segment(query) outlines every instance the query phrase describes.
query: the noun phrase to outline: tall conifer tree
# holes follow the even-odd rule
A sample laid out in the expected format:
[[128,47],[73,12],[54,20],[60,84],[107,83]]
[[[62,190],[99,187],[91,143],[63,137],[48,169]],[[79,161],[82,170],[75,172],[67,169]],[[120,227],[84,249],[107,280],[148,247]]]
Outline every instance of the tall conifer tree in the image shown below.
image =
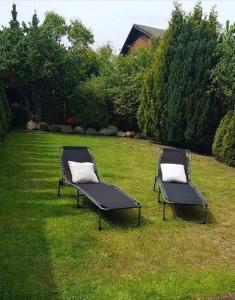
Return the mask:
[[138,123],[144,134],[156,137],[159,140],[165,141],[166,139],[167,100],[166,96],[168,76],[169,76],[169,68],[174,50],[179,35],[181,31],[181,28],[184,22],[184,15],[180,5],[175,4],[175,8],[172,13],[172,17],[168,29],[164,34],[156,51],[156,57],[145,79],[140,99],[140,106],[138,112]]

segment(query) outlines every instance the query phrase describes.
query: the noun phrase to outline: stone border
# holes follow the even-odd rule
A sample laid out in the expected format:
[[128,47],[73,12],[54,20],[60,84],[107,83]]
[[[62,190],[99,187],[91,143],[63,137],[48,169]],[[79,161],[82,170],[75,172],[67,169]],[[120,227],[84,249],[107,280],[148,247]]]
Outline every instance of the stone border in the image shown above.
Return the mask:
[[96,129],[92,128],[87,128],[86,130],[80,126],[75,126],[74,128],[70,125],[48,125],[47,123],[43,122],[37,123],[33,121],[29,121],[27,124],[27,129],[30,130],[38,130],[52,132],[59,132],[73,134],[84,135],[90,135],[109,136],[126,137],[131,138],[142,139],[146,138],[140,133],[136,133],[135,131],[119,131],[117,127],[113,125],[110,125],[106,128],[101,128],[98,132]]

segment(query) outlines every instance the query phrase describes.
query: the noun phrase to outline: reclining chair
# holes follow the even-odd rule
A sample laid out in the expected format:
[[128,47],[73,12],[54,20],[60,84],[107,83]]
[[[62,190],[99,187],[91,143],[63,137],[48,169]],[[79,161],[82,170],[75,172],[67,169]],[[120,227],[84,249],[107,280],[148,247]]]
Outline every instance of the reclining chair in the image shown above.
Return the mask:
[[[103,182],[100,180],[98,174],[94,157],[91,154],[88,147],[70,146],[60,146],[58,149],[58,153],[62,176],[58,184],[58,196],[60,196],[60,190],[61,186],[69,186],[74,187],[77,191],[77,207],[84,207],[79,205],[80,196],[85,196],[97,207],[99,216],[98,223],[98,229],[101,230],[101,211],[109,211],[134,208],[138,209],[138,222],[130,225],[140,225],[140,214],[142,205],[131,197],[131,196],[124,192],[114,185]],[[90,162],[94,164],[94,168],[98,179],[98,183],[76,183],[72,181],[72,176],[68,162],[70,161],[83,163],[86,162]]]
[[[203,207],[204,211],[204,215],[203,220],[194,222],[197,223],[206,223],[207,219],[207,209],[208,205],[207,202],[197,188],[191,184],[191,152],[188,150],[169,148],[164,147],[162,154],[159,160],[157,175],[155,178],[153,190],[155,191],[156,183],[157,181],[159,186],[158,197],[158,202],[161,202],[160,195],[161,193],[163,196],[163,220],[166,220],[165,213],[165,208],[166,204],[171,205],[174,215],[175,215],[174,209],[174,205],[182,205],[199,206]],[[161,166],[163,164],[172,164],[183,165],[185,171],[186,179],[186,183],[176,182],[163,182]]]

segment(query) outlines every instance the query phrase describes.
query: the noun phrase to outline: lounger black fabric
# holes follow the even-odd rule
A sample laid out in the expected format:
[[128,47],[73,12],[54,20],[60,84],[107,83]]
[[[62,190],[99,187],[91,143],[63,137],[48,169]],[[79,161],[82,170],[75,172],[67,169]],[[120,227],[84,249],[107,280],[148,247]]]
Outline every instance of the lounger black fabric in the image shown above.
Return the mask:
[[[62,173],[62,177],[59,181],[58,190],[58,197],[60,194],[60,190],[61,186],[71,186],[77,189],[78,194],[77,203],[77,207],[83,207],[79,205],[80,196],[85,196],[98,208],[99,218],[99,224],[98,228],[101,229],[101,211],[108,211],[120,209],[138,208],[138,222],[132,225],[140,225],[140,210],[142,205],[117,187],[113,185],[105,183],[101,181],[98,174],[94,157],[91,154],[91,150],[87,147],[69,146],[62,146],[58,148],[59,159],[61,167]],[[84,162],[90,162],[94,163],[95,169],[96,174],[99,180],[99,183],[76,183],[72,182],[72,178],[69,166],[67,161]]]
[[[160,196],[162,192],[163,198],[163,205],[164,203],[163,212],[163,220],[165,220],[165,204],[176,205],[196,205],[204,207],[204,215],[203,220],[197,221],[195,222],[200,223],[206,223],[207,217],[207,209],[208,205],[207,202],[199,191],[191,183],[191,152],[188,150],[169,148],[164,147],[162,154],[159,159],[157,176],[155,177],[154,186],[155,191],[156,182],[158,182],[159,188],[158,198],[158,202],[161,202]],[[180,164],[184,166],[187,179],[187,183],[167,182],[162,182],[161,165],[163,163],[176,164]]]

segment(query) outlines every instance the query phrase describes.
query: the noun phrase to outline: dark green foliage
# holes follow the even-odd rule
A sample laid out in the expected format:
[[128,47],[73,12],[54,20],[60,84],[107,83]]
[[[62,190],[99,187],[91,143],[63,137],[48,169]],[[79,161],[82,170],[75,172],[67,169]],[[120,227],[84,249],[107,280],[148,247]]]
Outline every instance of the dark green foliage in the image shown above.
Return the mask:
[[[83,26],[79,20],[73,20],[67,25],[64,18],[53,12],[47,12],[43,23],[39,25],[39,20],[35,12],[30,23],[27,26],[24,22],[21,26],[17,20],[17,15],[16,6],[13,4],[12,19],[9,27],[3,28],[0,32],[0,79],[6,87],[8,94],[13,94],[18,96],[13,101],[18,103],[27,113],[29,119],[33,119],[40,120],[42,107],[43,103],[55,97],[62,101],[67,98],[71,97],[73,89],[78,83],[87,79],[93,74],[97,73],[97,64],[94,52],[89,46],[93,41],[93,36],[91,32]],[[68,38],[71,43],[70,47],[65,47],[61,41],[64,36]]]
[[146,76],[142,89],[140,100],[140,105],[138,111],[138,122],[139,126],[142,130],[145,135],[153,136],[160,140],[164,139],[163,138],[163,124],[166,116],[165,103],[165,88],[169,69],[168,68],[168,57],[169,45],[172,40],[172,30],[168,29],[161,40],[159,45],[156,51],[156,58],[149,71]]
[[155,54],[155,59],[146,77],[141,94],[141,103],[139,108],[138,119],[139,125],[143,132],[147,135],[153,136],[159,140],[171,144],[206,150],[210,148],[216,128],[221,117],[220,105],[218,100],[210,89],[211,81],[211,71],[215,66],[218,61],[217,52],[216,50],[218,37],[217,30],[218,25],[216,13],[212,10],[208,18],[204,17],[201,6],[197,3],[192,14],[185,15],[178,4],[176,4],[169,27],[162,38]]
[[225,31],[222,35],[222,41],[218,45],[218,50],[221,57],[219,62],[213,70],[212,73],[213,87],[212,87],[215,92],[217,97],[221,103],[224,111],[228,111],[230,109],[234,109],[235,101],[235,24],[230,25],[227,21],[227,26]]
[[184,20],[184,15],[179,5],[176,5],[175,9],[172,14],[172,18],[168,30],[164,34],[155,53],[155,59],[148,73],[147,74],[144,82],[140,99],[140,104],[138,112],[138,122],[141,129],[145,135],[153,136],[159,140],[166,141],[166,134],[167,108],[167,102],[168,80],[170,69],[170,64],[172,59],[173,51],[176,45]]
[[216,132],[212,149],[214,156],[220,161],[224,162],[229,165],[231,166],[235,166],[235,110],[230,110],[224,117],[221,121],[219,126]]
[[184,22],[176,45],[175,46],[170,67],[170,73],[168,79],[168,102],[167,137],[167,142],[172,144],[185,145],[195,148],[209,149],[212,142],[212,139],[219,120],[219,107],[214,99],[214,95],[208,92],[211,83],[210,76],[212,68],[216,65],[217,61],[215,54],[218,36],[217,33],[217,16],[213,10],[207,20],[203,15],[202,9],[200,5],[196,5],[192,14],[186,17]]
[[15,5],[13,5],[13,14],[12,19],[9,27],[4,27],[4,29],[0,31],[0,79],[8,89],[10,87],[14,89],[18,88],[22,79],[22,74],[21,69],[23,65],[21,58],[24,54],[19,55],[21,50],[19,46],[20,41],[22,40],[24,35],[23,31],[20,27],[18,22],[16,18],[17,14],[15,10]]
[[92,127],[99,129],[108,125],[109,117],[108,111],[107,104],[105,100],[105,95],[104,88],[100,81],[96,77],[91,79],[86,81],[87,82],[82,83],[75,88],[74,95],[72,101],[72,110],[73,114],[76,118],[77,124],[85,128]]
[[32,18],[32,25],[34,26],[38,26],[39,22],[39,20],[35,11]]
[[72,44],[72,46],[78,48],[83,49],[87,49],[91,43],[92,44],[94,41],[94,37],[90,30],[87,29],[79,20],[75,19],[76,20],[71,20],[71,22],[69,26],[67,27],[68,29],[67,31],[69,40]]
[[114,104],[114,109],[117,114],[126,118],[133,121],[136,119],[137,112],[139,104],[139,96],[141,92],[144,74],[152,59],[151,50],[145,49],[140,49],[133,54],[124,57],[120,56],[116,58],[116,64],[113,69],[113,74],[110,81],[114,83],[111,89],[111,93],[113,98]]
[[130,127],[135,127],[136,123],[137,112],[139,104],[139,99],[142,87],[144,75],[152,60],[153,56],[153,48],[147,49],[139,49],[130,55],[124,56],[116,56],[112,54],[112,50],[108,44],[107,46],[99,49],[97,53],[99,62],[100,64],[99,79],[103,82],[107,97],[107,101],[112,103],[113,114],[118,118],[125,119]]
[[0,84],[0,140],[1,142],[4,138],[9,128],[11,117],[9,105],[7,99],[4,88],[2,84]]
[[12,10],[11,12],[12,18],[10,22],[10,27],[12,28],[19,27],[19,23],[17,19],[17,17],[16,4],[13,4],[12,6]]

